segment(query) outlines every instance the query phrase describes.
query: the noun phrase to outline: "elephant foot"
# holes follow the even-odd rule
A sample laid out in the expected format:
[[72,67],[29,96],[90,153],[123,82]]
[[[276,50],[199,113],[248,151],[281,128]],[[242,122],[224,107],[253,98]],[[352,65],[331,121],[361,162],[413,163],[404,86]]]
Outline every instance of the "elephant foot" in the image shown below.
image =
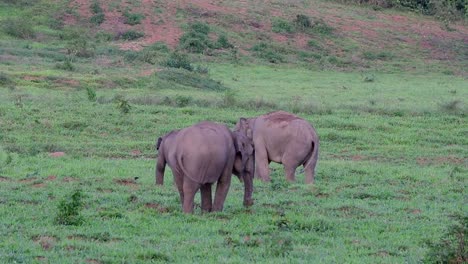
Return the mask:
[[243,204],[245,207],[249,207],[253,205],[254,204],[253,199],[248,199],[250,200],[244,200]]

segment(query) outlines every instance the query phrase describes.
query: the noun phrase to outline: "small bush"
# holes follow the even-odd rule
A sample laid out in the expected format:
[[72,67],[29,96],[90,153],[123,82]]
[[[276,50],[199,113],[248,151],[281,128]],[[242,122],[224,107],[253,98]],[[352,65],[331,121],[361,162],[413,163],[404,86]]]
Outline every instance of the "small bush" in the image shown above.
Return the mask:
[[87,88],[86,86],[87,97],[88,95],[88,100],[92,102],[95,102],[97,99],[96,93],[94,89],[88,86]]
[[180,107],[184,107],[190,104],[192,100],[191,97],[181,95],[177,95],[174,100],[176,106]]
[[271,46],[263,42],[253,46],[251,50],[253,51],[255,56],[266,60],[271,63],[280,63],[285,61],[284,57],[276,50]]
[[445,235],[441,239],[440,241],[434,243],[430,242],[429,245],[429,251],[426,256],[423,262],[426,263],[468,263],[468,251],[466,247],[468,243],[468,216],[456,216],[458,221],[456,223],[449,227]]
[[96,0],[94,1],[93,1],[90,7],[91,11],[95,14],[98,14],[103,13],[103,10],[97,0]]
[[294,31],[294,26],[288,21],[281,18],[274,18],[272,21],[272,31],[276,33],[293,33]]
[[75,70],[75,66],[73,64],[71,59],[69,58],[62,62],[55,65],[55,68],[58,69],[68,71],[73,71]]
[[181,48],[193,53],[202,53],[209,48],[213,47],[211,41],[208,36],[210,29],[208,24],[200,22],[195,22],[189,26],[189,30],[179,39],[179,45]]
[[13,37],[25,39],[30,39],[35,37],[35,32],[32,25],[31,20],[27,19],[13,18],[9,18],[2,21],[3,26],[2,27],[3,31],[9,35],[13,36]]
[[306,29],[311,27],[312,25],[312,23],[309,17],[305,15],[301,14],[297,15],[295,20],[293,21],[297,29],[302,30],[302,31]]
[[90,22],[96,25],[98,25],[102,24],[105,20],[105,15],[103,13],[100,13],[93,15],[90,20]]
[[67,225],[80,225],[84,222],[84,218],[79,214],[84,204],[82,200],[83,196],[80,190],[76,190],[70,197],[66,197],[62,200],[60,202],[58,206],[58,211],[57,215],[55,219],[56,224]]
[[0,73],[0,86],[2,86],[7,87],[12,86],[14,85],[14,81],[13,80],[8,74],[1,72]]
[[146,17],[142,14],[134,13],[130,13],[127,11],[125,11],[124,14],[125,19],[124,23],[130,25],[136,25],[141,23],[141,20],[145,18]]
[[84,36],[76,36],[76,38],[69,40],[66,45],[67,53],[74,56],[86,58],[94,57],[95,55],[95,46],[89,42],[87,38]]
[[121,38],[128,41],[138,39],[144,37],[144,33],[132,30],[129,30],[125,32],[119,37]]
[[323,35],[329,35],[333,32],[334,28],[330,26],[324,21],[321,18],[313,23],[311,30],[315,33]]
[[122,114],[128,114],[132,108],[128,100],[124,98],[122,97],[124,96],[117,96],[115,99],[116,104],[117,102],[116,108],[120,110]]
[[229,41],[226,35],[222,34],[218,37],[216,44],[217,48],[222,48],[226,49],[228,48],[232,48],[234,47]]
[[163,63],[163,66],[174,68],[180,68],[185,69],[189,71],[193,71],[193,67],[190,62],[188,55],[183,53],[175,52],[170,54],[169,58]]

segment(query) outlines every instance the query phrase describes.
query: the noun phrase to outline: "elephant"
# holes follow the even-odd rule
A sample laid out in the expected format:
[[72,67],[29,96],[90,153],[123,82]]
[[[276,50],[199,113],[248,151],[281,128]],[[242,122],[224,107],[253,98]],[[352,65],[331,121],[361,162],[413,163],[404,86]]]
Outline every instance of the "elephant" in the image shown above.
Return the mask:
[[293,114],[283,111],[275,111],[253,118],[240,118],[236,125],[234,130],[243,134],[253,140],[255,151],[255,166],[256,176],[265,181],[270,181],[269,170],[269,163],[272,161],[278,163],[283,164],[287,180],[291,182],[295,181],[295,171],[298,166],[303,165],[305,170],[305,184],[314,183],[315,169],[318,158],[319,144],[319,138],[313,126],[303,119]]
[[[232,174],[236,175],[244,184],[244,206],[250,206],[254,203],[252,198],[255,163],[253,142],[241,133],[233,132],[226,126],[208,121],[204,121],[186,128],[172,131],[157,140],[156,147],[158,154],[156,165],[156,185],[163,185],[165,168],[166,164],[171,168],[174,176],[175,183],[178,189],[184,213],[193,213],[194,207],[194,197],[197,191],[201,188],[201,206],[203,212],[222,211],[227,194],[230,186]],[[217,181],[214,203],[212,203],[211,186]]]

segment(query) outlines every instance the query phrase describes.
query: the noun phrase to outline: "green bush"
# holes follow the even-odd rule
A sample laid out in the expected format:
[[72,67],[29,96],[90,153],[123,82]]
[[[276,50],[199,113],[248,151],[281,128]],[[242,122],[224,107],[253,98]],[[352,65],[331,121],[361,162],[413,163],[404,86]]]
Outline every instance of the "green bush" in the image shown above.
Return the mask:
[[70,197],[66,197],[62,200],[60,202],[58,206],[58,212],[55,218],[55,223],[63,225],[80,225],[84,222],[84,218],[79,214],[84,204],[82,200],[83,196],[80,190],[76,190]]
[[55,68],[58,69],[68,71],[73,71],[75,70],[75,66],[73,64],[71,59],[69,58],[64,61],[55,65]]
[[334,28],[330,26],[324,21],[321,19],[319,19],[314,22],[311,28],[311,30],[315,33],[323,35],[329,35],[333,32]]
[[307,15],[300,14],[298,15],[297,15],[295,20],[293,21],[297,29],[302,30],[302,31],[306,29],[311,27],[312,25],[312,23],[310,19]]
[[272,31],[276,33],[293,33],[294,31],[294,26],[288,21],[281,18],[275,17],[272,21]]
[[195,22],[189,26],[189,30],[184,34],[183,34],[179,40],[179,47],[193,53],[202,53],[209,48],[213,47],[212,43],[208,36],[210,29],[208,24],[200,22]]
[[192,24],[191,23],[190,28],[189,26],[191,32],[196,32],[200,34],[207,35],[209,34],[210,30],[210,29],[209,25],[203,22],[196,22]]
[[285,60],[282,54],[277,50],[276,50],[271,46],[266,43],[262,42],[262,43],[255,44],[251,49],[256,57],[264,59],[271,63],[280,63],[285,61]]
[[94,89],[90,87],[86,87],[87,97],[88,95],[88,100],[92,102],[95,102],[97,99],[96,93]]
[[136,25],[141,23],[141,20],[145,18],[146,17],[142,14],[134,13],[130,13],[127,11],[125,11],[124,14],[125,19],[124,23],[130,25]]
[[140,51],[129,51],[125,52],[124,56],[126,60],[131,62],[134,61],[138,61],[145,62],[151,64],[155,64],[159,62],[163,59],[167,57],[167,53],[169,52],[169,49],[165,43],[161,42],[157,42],[152,45],[147,47]]
[[11,36],[18,38],[26,39],[30,39],[35,37],[35,32],[32,25],[31,21],[28,19],[13,18],[9,18],[2,21],[2,28],[4,32]]
[[0,86],[4,86],[5,87],[14,85],[14,81],[13,80],[8,74],[1,72],[0,73]]
[[172,68],[181,68],[190,71],[194,70],[193,69],[193,67],[190,62],[188,55],[183,53],[175,52],[170,54],[169,58],[163,63],[163,67],[164,66]]
[[94,15],[93,15],[90,20],[92,24],[99,25],[103,23],[105,19],[105,15],[103,13],[99,13]]
[[90,43],[86,37],[84,36],[77,36],[77,38],[72,39],[68,41],[66,45],[67,53],[74,56],[87,58],[94,57],[95,55],[95,48],[94,44]]
[[91,11],[95,14],[99,14],[103,13],[103,10],[97,0],[96,0],[94,1],[93,1],[90,7]]
[[127,30],[129,31],[124,32],[121,36],[122,39],[127,40],[134,40],[140,38],[142,38],[144,35],[144,33],[132,30]]
[[222,34],[220,35],[219,35],[216,43],[216,47],[219,48],[223,48],[227,49],[228,48],[232,48],[234,47],[229,41],[226,35]]

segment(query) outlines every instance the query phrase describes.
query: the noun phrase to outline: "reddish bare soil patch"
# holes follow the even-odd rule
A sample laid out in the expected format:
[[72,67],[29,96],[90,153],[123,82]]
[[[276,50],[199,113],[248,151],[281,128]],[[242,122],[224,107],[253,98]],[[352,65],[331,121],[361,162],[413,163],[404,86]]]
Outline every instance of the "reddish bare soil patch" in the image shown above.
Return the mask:
[[29,178],[25,178],[18,181],[22,183],[27,183],[32,182],[38,179],[35,177],[31,177]]
[[44,183],[35,183],[37,184],[33,184],[32,187],[37,188],[41,188],[46,186],[46,184]]
[[53,82],[59,86],[65,86],[78,87],[80,86],[80,82],[78,80],[70,79],[59,79]]
[[52,181],[56,180],[57,176],[53,175],[49,175],[45,180]]
[[159,212],[161,213],[165,213],[169,212],[169,209],[168,208],[161,205],[157,203],[146,203],[145,206],[147,208],[154,209]]
[[80,181],[76,178],[72,177],[65,177],[61,180],[64,182],[75,182]]
[[132,157],[133,156],[139,156],[143,153],[139,150],[137,149],[133,150],[131,152]]
[[139,187],[137,183],[134,179],[116,179],[118,180],[114,180],[117,184],[127,186],[133,189],[138,189]]
[[53,157],[61,157],[65,155],[65,152],[52,152],[48,154],[50,155],[48,156]]
[[45,250],[50,250],[54,247],[57,240],[57,238],[50,236],[38,236],[32,239],[37,243]]
[[468,163],[468,159],[455,157],[451,156],[446,156],[448,157],[420,157],[416,160],[418,164],[422,166],[425,165],[430,165],[434,164],[438,165],[441,164],[459,164]]
[[29,75],[25,75],[24,77],[23,75],[23,80],[35,82],[37,82],[45,80],[45,77],[41,76],[35,76]]
[[47,259],[45,256],[37,256],[34,258],[38,261],[44,262],[48,260]]

